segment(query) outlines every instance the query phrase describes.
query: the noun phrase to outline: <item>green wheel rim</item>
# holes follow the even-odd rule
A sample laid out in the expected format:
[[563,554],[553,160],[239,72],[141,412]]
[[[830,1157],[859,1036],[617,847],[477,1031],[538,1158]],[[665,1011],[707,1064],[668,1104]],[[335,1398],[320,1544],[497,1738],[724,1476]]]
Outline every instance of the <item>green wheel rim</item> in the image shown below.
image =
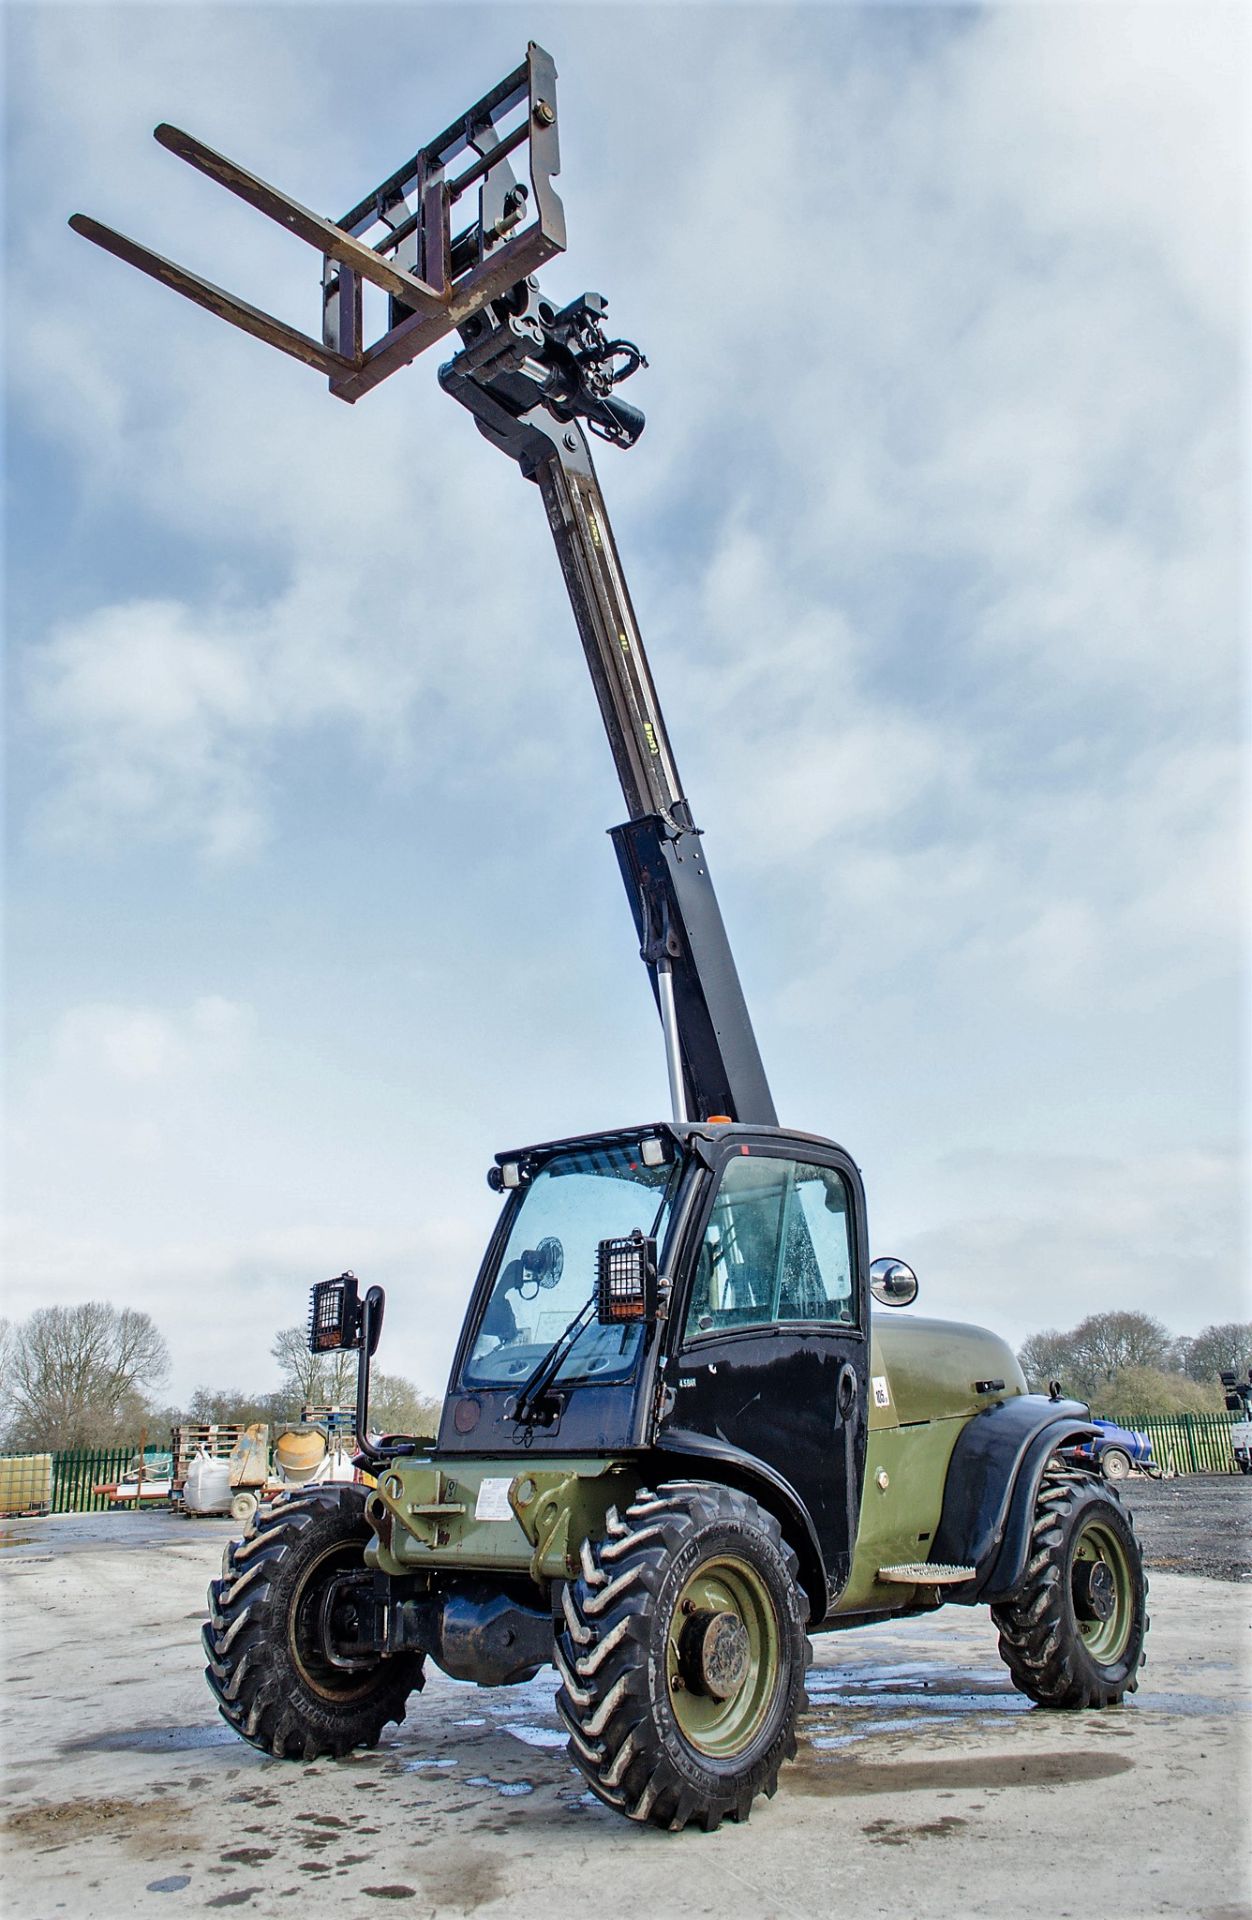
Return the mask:
[[[1077,1624],[1084,1648],[1092,1659],[1104,1665],[1114,1664],[1125,1654],[1132,1632],[1135,1600],[1135,1579],[1124,1545],[1111,1528],[1093,1520],[1084,1527],[1077,1540],[1071,1571],[1071,1591]],[[1080,1604],[1083,1583],[1091,1582],[1093,1568],[1104,1568],[1111,1581],[1113,1602],[1107,1618],[1086,1618]]]
[[[670,1704],[678,1727],[685,1740],[701,1754],[720,1762],[736,1758],[750,1747],[768,1717],[780,1681],[780,1625],[768,1584],[752,1566],[736,1557],[724,1556],[704,1562],[689,1578],[678,1595],[666,1635],[666,1675]],[[690,1683],[690,1661],[684,1663],[681,1651],[682,1632],[690,1617],[700,1614],[729,1614],[741,1624],[747,1639],[746,1667],[742,1679],[728,1698],[718,1699],[694,1689]]]

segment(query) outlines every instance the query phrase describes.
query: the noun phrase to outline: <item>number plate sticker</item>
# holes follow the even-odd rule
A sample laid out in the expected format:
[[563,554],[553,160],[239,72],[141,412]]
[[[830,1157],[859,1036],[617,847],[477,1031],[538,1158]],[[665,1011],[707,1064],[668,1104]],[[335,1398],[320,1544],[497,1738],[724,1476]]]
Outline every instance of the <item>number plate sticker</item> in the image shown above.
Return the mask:
[[480,1484],[475,1507],[475,1519],[481,1521],[504,1521],[514,1518],[508,1500],[508,1491],[511,1484],[511,1477],[490,1477],[484,1479]]
[[872,1383],[874,1404],[879,1407],[886,1407],[890,1405],[890,1394],[887,1376],[873,1376]]

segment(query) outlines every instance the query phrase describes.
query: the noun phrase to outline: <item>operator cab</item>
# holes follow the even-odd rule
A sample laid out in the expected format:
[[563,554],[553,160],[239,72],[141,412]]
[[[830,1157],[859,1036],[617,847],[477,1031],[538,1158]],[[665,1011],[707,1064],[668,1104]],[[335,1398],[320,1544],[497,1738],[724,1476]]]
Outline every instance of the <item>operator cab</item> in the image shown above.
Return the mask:
[[[499,1154],[488,1180],[507,1197],[471,1300],[442,1416],[438,1454],[516,1454],[519,1448],[560,1456],[631,1448],[760,1468],[792,1488],[811,1514],[828,1571],[837,1580],[854,1538],[863,1469],[868,1365],[868,1264],[863,1189],[855,1166],[839,1146],[817,1136],[736,1124],[664,1122]],[[606,1248],[637,1254],[639,1289],[628,1299],[603,1300]]]

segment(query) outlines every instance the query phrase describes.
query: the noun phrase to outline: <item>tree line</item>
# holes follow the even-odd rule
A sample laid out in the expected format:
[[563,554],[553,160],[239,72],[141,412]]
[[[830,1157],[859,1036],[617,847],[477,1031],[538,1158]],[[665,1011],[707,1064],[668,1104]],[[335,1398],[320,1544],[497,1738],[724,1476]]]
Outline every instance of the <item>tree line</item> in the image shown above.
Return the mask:
[[1118,1418],[1222,1411],[1225,1399],[1218,1378],[1221,1369],[1233,1369],[1245,1377],[1252,1360],[1252,1322],[1218,1323],[1205,1328],[1195,1336],[1175,1336],[1156,1318],[1136,1311],[1111,1311],[1088,1316],[1067,1333],[1050,1328],[1029,1336],[1017,1355],[1031,1389],[1044,1391],[1054,1379],[1066,1394],[1089,1403],[1095,1414]]
[[[169,1352],[163,1336],[149,1314],[100,1301],[68,1307],[40,1307],[19,1325],[0,1320],[0,1449],[14,1453],[134,1446],[145,1429],[150,1444],[161,1444],[168,1428],[185,1423],[246,1424],[265,1421],[273,1428],[299,1420],[302,1406],[346,1406],[355,1402],[356,1353],[310,1354],[302,1326],[277,1331],[269,1352],[277,1368],[277,1384],[263,1391],[199,1386],[184,1406],[168,1403],[160,1394],[169,1372]],[[375,1431],[431,1435],[438,1419],[439,1403],[402,1375],[371,1372],[370,1420]]]
[[[312,1355],[301,1326],[278,1330],[269,1351],[279,1373],[276,1385],[262,1392],[199,1386],[184,1407],[163,1402],[159,1394],[170,1369],[167,1343],[148,1313],[92,1302],[70,1307],[42,1307],[17,1326],[0,1320],[0,1447],[15,1453],[133,1445],[143,1429],[158,1444],[169,1427],[187,1422],[283,1425],[298,1420],[303,1406],[350,1405],[356,1396],[356,1354]],[[1225,1405],[1217,1374],[1226,1367],[1244,1374],[1252,1361],[1252,1323],[1220,1323],[1191,1336],[1173,1336],[1158,1319],[1132,1310],[1090,1314],[1068,1333],[1049,1328],[1029,1336],[1017,1355],[1031,1389],[1046,1391],[1052,1381],[1100,1415],[1120,1417],[1216,1412]],[[375,1431],[427,1435],[434,1433],[440,1403],[402,1375],[372,1372],[370,1419]]]

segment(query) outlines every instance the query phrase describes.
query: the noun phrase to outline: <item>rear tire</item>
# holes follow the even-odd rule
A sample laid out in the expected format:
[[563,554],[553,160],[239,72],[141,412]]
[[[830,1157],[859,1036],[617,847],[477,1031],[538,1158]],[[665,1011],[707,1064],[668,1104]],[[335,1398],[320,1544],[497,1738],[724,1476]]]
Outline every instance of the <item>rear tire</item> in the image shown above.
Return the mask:
[[745,1821],[757,1794],[774,1795],[781,1763],[796,1752],[796,1721],[806,1702],[802,1683],[811,1652],[805,1633],[807,1606],[798,1585],[796,1561],[773,1516],[744,1494],[712,1483],[675,1483],[639,1493],[622,1515],[610,1508],[604,1538],[582,1544],[582,1576],[563,1592],[564,1626],[557,1639],[558,1709],[570,1733],[569,1752],[598,1798],[633,1819],[677,1831],[693,1820],[713,1832],[724,1818]]
[[1021,1590],[1012,1603],[990,1609],[999,1631],[999,1649],[1018,1689],[1043,1706],[1066,1709],[1111,1706],[1136,1689],[1148,1622],[1141,1550],[1119,1497],[1091,1476],[1070,1471],[1053,1462],[1045,1472],[1037,1499],[1028,1563]]
[[240,1539],[227,1545],[221,1578],[209,1586],[210,1617],[202,1633],[208,1660],[206,1678],[224,1718],[246,1741],[277,1758],[341,1757],[357,1747],[375,1746],[386,1724],[403,1722],[407,1697],[424,1685],[422,1656],[410,1653],[381,1658],[367,1669],[350,1671],[333,1666],[319,1649],[317,1626],[321,1596],[333,1575],[359,1568],[372,1531],[363,1514],[368,1489],[354,1483],[299,1490],[261,1506]]

